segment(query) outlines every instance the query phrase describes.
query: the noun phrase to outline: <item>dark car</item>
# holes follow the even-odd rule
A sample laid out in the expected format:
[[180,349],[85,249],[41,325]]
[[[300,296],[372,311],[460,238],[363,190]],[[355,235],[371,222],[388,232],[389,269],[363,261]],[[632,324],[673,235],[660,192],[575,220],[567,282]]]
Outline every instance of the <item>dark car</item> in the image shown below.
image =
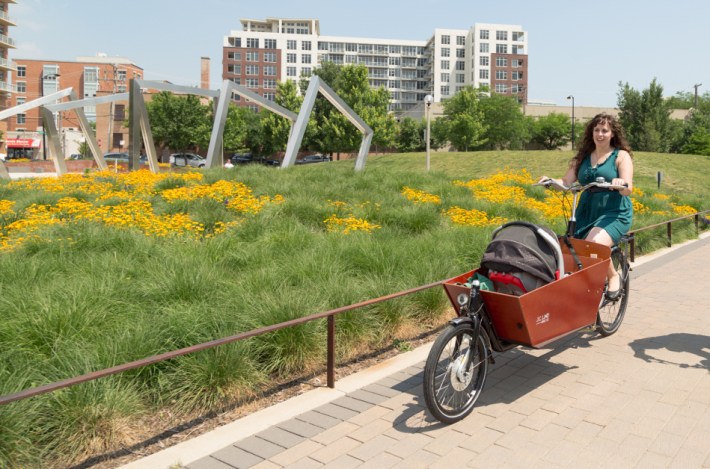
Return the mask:
[[200,168],[204,168],[206,164],[206,159],[199,155],[192,153],[176,153],[170,155],[169,160],[170,164],[174,166],[182,167],[189,166]]
[[280,166],[281,164],[280,160],[271,159],[267,159],[263,157],[255,157],[250,153],[235,153],[230,157],[230,161],[235,165],[241,165],[255,163],[261,164],[269,166]]
[[301,158],[298,158],[295,162],[295,164],[308,164],[313,163],[328,162],[332,159],[328,156],[320,154],[313,154],[311,155],[306,155]]

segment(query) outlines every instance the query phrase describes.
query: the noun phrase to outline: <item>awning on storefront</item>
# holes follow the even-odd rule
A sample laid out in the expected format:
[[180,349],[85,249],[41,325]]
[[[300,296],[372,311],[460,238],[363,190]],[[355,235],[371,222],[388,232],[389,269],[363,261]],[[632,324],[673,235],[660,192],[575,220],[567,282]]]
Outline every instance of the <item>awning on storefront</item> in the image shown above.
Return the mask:
[[40,148],[41,144],[41,139],[21,138],[8,138],[6,142],[6,148]]

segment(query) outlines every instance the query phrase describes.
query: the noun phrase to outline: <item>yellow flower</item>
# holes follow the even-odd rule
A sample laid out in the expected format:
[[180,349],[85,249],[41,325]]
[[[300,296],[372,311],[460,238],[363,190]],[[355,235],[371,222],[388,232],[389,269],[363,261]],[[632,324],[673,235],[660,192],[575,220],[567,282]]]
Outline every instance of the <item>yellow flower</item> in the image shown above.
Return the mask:
[[415,203],[429,203],[440,204],[441,200],[439,196],[427,193],[427,192],[415,189],[406,186],[401,190],[401,194],[405,196],[409,200]]

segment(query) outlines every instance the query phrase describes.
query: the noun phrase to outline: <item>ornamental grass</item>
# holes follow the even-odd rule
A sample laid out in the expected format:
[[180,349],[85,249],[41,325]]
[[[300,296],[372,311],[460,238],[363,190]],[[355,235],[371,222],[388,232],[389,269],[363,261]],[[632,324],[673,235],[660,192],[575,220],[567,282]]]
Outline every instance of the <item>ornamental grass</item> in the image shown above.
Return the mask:
[[[430,172],[426,172],[424,153],[370,157],[365,170],[355,174],[352,160],[296,167],[285,170],[259,166],[159,174],[102,172],[0,182],[0,395],[29,388],[450,278],[476,267],[495,227],[507,220],[523,219],[564,231],[564,207],[570,204],[557,194],[530,185],[540,174],[559,175],[571,156],[558,152],[433,153]],[[245,403],[281,382],[312,376],[324,370],[326,349],[325,321],[319,320],[46,394],[0,407],[0,467],[65,467],[103,458],[187,421]],[[453,314],[442,290],[437,288],[338,315],[336,322],[336,358],[340,364],[364,353],[387,348],[438,326]],[[707,157],[674,156],[636,153],[635,228],[708,208],[710,163]],[[637,249],[643,252],[665,243],[665,229],[637,237]],[[674,224],[674,241],[694,236],[692,222]],[[652,175],[663,169],[665,185],[658,189]]]

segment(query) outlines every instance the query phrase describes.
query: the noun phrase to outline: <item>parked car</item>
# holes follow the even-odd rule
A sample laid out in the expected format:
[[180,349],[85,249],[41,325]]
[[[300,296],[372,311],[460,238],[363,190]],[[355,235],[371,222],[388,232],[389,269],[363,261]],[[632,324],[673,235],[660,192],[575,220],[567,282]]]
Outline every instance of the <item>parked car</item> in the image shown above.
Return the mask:
[[328,162],[332,159],[328,156],[320,154],[313,154],[311,155],[306,155],[301,158],[298,158],[295,162],[295,164],[308,164],[313,163]]
[[169,160],[173,166],[182,167],[188,166],[200,168],[204,168],[206,164],[206,159],[199,155],[192,153],[176,153],[170,155]]
[[241,165],[255,163],[263,164],[269,166],[281,166],[281,161],[274,159],[267,159],[263,157],[255,157],[250,153],[235,153],[229,158],[233,165]]
[[110,152],[103,155],[107,163],[114,162],[124,163],[128,163],[129,159],[129,154],[125,152]]
[[71,160],[79,160],[84,159],[84,156],[81,154],[71,154],[69,158]]

